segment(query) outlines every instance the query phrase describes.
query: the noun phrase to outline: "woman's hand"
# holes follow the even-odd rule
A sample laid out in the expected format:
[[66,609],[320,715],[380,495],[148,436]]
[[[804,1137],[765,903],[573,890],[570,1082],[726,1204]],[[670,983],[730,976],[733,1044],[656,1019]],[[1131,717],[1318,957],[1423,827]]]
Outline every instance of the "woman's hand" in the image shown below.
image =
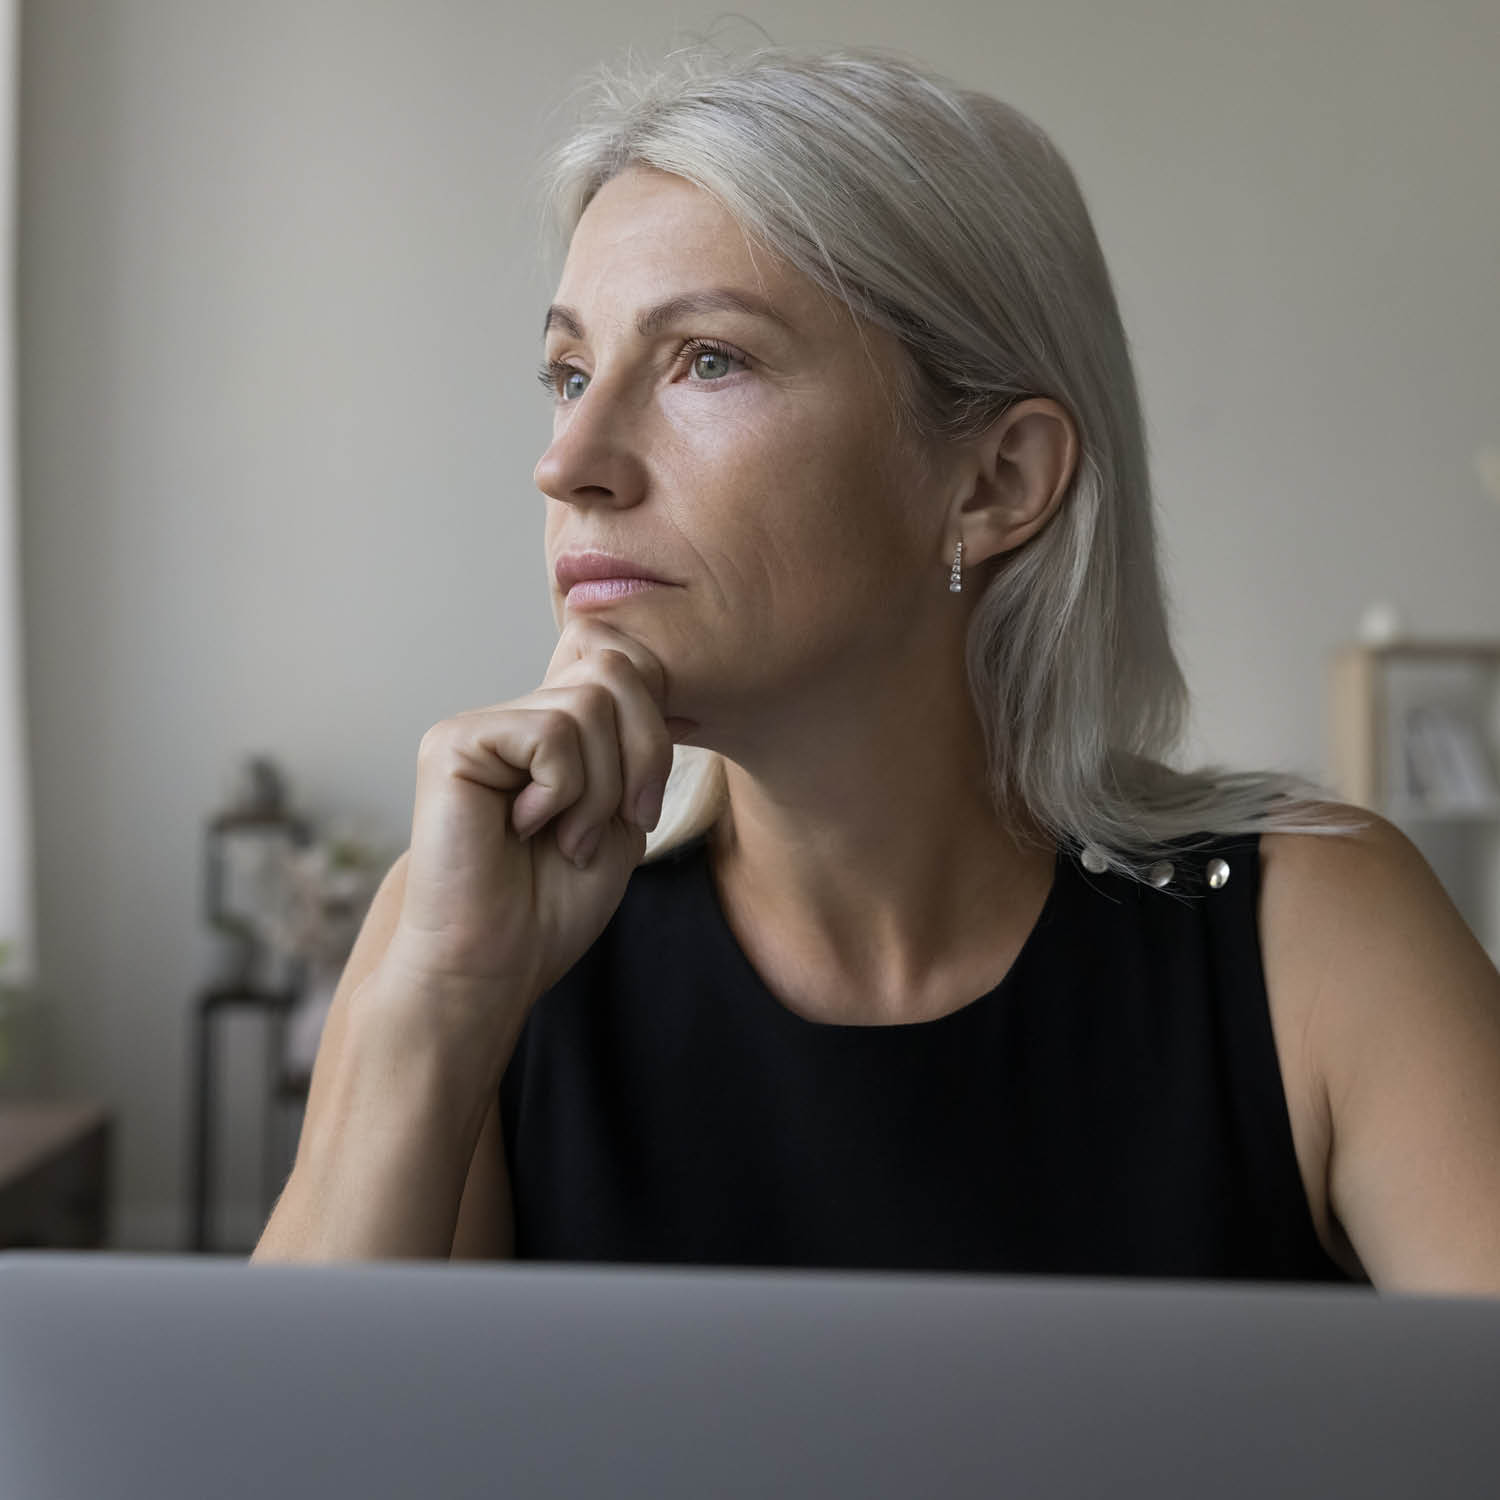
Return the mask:
[[[500,982],[534,1000],[582,957],[617,908],[660,812],[662,791],[672,764],[672,735],[664,718],[665,676],[661,663],[639,643],[593,618],[567,622],[541,685],[526,697],[459,714],[432,727],[421,741],[411,841],[401,910],[383,965],[422,982],[459,981],[462,990]],[[673,720],[679,732],[692,721]]]

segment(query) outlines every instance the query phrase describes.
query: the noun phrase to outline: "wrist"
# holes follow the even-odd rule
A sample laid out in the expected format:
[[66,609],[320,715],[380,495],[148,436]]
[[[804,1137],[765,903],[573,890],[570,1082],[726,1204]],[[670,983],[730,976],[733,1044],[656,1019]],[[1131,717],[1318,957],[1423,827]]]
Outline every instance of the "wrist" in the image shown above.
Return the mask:
[[534,998],[529,989],[503,980],[439,974],[409,967],[388,952],[351,995],[351,1021],[362,1029],[368,1045],[390,1056],[398,1066],[422,1068],[483,1113],[506,1068]]
[[472,1002],[482,1006],[487,1003],[487,997],[497,994],[517,997],[527,1004],[541,991],[531,967],[520,963],[507,968],[474,970],[449,964],[442,958],[434,959],[431,943],[397,924],[377,966],[370,976],[383,972],[400,986],[409,987],[439,1003],[446,1001],[462,1006]]

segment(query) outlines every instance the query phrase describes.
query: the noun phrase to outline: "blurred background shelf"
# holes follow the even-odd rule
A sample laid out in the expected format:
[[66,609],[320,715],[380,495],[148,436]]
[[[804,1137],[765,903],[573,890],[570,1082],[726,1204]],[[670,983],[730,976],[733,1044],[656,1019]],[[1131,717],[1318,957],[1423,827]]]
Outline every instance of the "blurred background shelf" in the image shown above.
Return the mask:
[[1473,809],[1451,809],[1432,806],[1409,800],[1392,800],[1385,815],[1395,822],[1462,823],[1492,823],[1500,820],[1500,807]]
[[[1400,828],[1420,848],[1457,907],[1493,959],[1500,965],[1500,639],[1397,640],[1381,644],[1351,644],[1336,649],[1331,662],[1330,725],[1333,783],[1343,799],[1379,813]],[[1449,797],[1421,783],[1446,765],[1452,771]],[[1441,721],[1435,749],[1432,738],[1432,720]]]

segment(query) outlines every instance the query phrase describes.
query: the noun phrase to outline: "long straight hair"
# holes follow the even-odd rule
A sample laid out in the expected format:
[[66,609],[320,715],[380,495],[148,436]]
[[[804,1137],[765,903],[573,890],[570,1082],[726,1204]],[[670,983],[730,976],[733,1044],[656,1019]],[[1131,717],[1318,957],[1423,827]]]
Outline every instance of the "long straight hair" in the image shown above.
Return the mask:
[[[900,381],[888,391],[899,436],[916,444],[975,437],[1017,400],[1046,395],[1068,409],[1077,427],[1080,457],[1068,490],[1047,525],[992,566],[973,612],[965,648],[968,683],[986,741],[988,790],[998,815],[1022,827],[1028,820],[1075,851],[1091,846],[1111,870],[1137,880],[1169,848],[1192,849],[1221,833],[1350,833],[1362,828],[1322,785],[1289,772],[1169,767],[1186,725],[1189,692],[1169,637],[1166,596],[1157,555],[1145,438],[1135,375],[1109,272],[1074,173],[1049,137],[1022,112],[887,49],[762,47],[736,58],[699,41],[651,64],[629,55],[588,75],[584,116],[541,164],[543,231],[560,258],[590,200],[612,177],[635,164],[678,175],[711,194],[748,233],[866,321],[894,334],[905,356]],[[727,805],[723,756],[701,747],[677,746],[661,819],[648,842],[648,861],[711,827]]]

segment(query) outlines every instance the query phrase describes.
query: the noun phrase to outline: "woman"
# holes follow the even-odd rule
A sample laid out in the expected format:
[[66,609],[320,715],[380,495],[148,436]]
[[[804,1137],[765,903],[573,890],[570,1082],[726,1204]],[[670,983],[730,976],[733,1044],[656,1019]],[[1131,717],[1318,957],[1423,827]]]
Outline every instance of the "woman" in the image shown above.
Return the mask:
[[295,1167],[254,1257],[466,1256],[1374,1281],[1381,1288],[1500,1292],[1500,978],[1414,847],[1391,825],[1288,775],[1169,770],[1187,696],[1168,638],[1134,374],[1105,264],[1072,173],[1040,130],[1012,109],[875,49],[810,55],[770,47],[738,63],[690,53],[639,77],[606,73],[596,114],[556,152],[549,187],[568,254],[544,331],[555,437],[538,464],[560,643],[536,692],[437,724],[422,741],[411,842],[373,905],[324,1029]]

